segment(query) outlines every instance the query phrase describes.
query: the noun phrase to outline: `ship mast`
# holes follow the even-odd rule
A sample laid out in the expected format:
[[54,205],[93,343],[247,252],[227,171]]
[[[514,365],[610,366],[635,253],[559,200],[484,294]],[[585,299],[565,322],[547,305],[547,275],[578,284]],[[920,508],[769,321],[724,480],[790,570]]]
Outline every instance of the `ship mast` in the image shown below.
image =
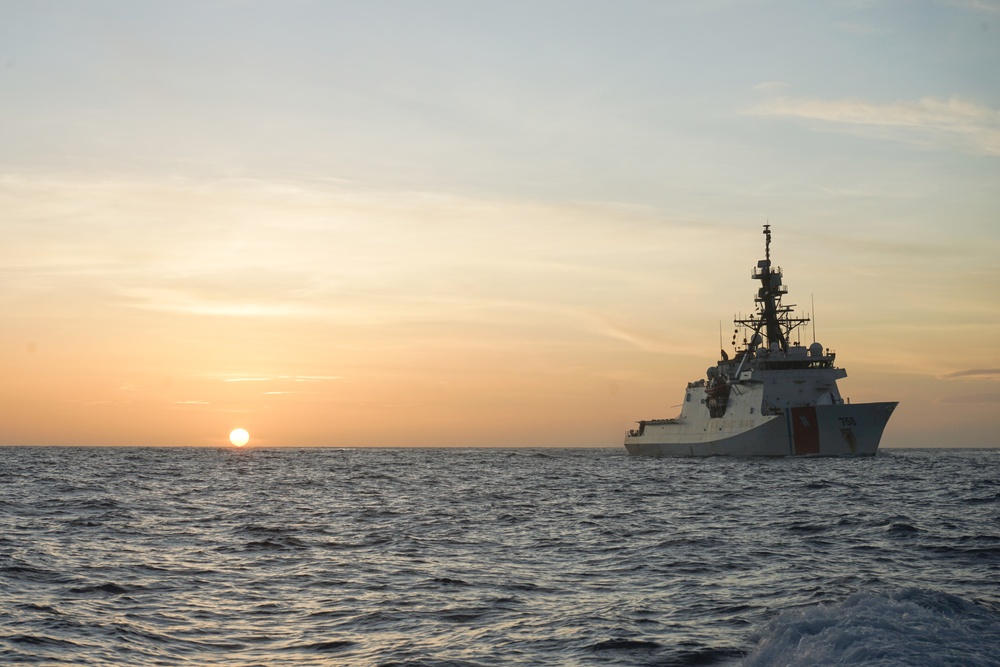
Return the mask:
[[797,318],[791,317],[793,306],[781,304],[782,295],[787,294],[787,287],[782,282],[782,271],[780,267],[773,267],[770,256],[771,233],[769,224],[765,224],[763,231],[765,238],[765,259],[759,260],[751,275],[753,279],[760,281],[761,285],[755,297],[757,314],[744,319],[736,319],[733,323],[750,328],[753,332],[748,347],[751,352],[755,350],[760,339],[756,336],[763,332],[767,349],[777,349],[784,352],[789,348],[788,335],[797,326],[809,322],[809,318]]
[[759,305],[759,311],[764,321],[767,343],[770,348],[776,341],[782,351],[787,350],[788,342],[778,320],[778,311],[781,295],[788,292],[781,281],[782,275],[780,268],[772,270],[771,265],[770,252],[771,234],[769,224],[764,224],[764,233],[766,239],[765,248],[765,259],[758,262],[758,269],[754,276],[760,280],[762,285],[755,300]]

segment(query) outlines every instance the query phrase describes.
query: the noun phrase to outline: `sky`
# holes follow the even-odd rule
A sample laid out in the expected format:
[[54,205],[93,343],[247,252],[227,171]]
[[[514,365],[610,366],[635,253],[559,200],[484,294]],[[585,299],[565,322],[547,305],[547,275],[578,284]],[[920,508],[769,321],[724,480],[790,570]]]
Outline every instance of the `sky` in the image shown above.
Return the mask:
[[0,444],[227,446],[230,429],[246,428],[254,446],[618,446],[634,420],[677,415],[686,382],[702,378],[719,357],[720,331],[754,307],[751,269],[763,255],[762,224],[773,228],[772,256],[783,268],[791,302],[815,316],[815,335],[849,372],[839,388],[853,402],[900,400],[883,438],[884,447],[1000,446],[1000,1],[482,0],[338,1],[179,0],[175,2],[0,0],[0,406]]

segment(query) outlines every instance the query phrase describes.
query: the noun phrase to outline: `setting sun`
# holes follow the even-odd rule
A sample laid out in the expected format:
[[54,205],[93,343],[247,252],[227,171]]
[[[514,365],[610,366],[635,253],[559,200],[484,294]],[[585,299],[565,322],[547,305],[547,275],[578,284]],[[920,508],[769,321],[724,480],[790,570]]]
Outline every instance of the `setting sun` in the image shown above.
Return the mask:
[[249,435],[248,431],[242,428],[236,428],[229,435],[230,442],[237,447],[243,447],[249,440]]

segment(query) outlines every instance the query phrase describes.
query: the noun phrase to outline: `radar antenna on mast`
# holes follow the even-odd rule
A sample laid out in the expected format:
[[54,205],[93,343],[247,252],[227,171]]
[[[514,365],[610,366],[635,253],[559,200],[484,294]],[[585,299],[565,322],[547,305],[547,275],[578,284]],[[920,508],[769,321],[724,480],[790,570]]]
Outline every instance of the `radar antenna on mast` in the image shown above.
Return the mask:
[[795,328],[809,322],[809,318],[793,317],[793,305],[782,304],[782,298],[788,291],[782,280],[782,268],[772,266],[770,255],[771,232],[769,223],[762,226],[765,237],[765,260],[759,260],[756,267],[752,270],[751,277],[761,282],[756,297],[757,313],[735,319],[734,324],[749,328],[752,332],[747,348],[748,353],[754,353],[763,341],[766,350],[787,351],[790,344],[789,336]]

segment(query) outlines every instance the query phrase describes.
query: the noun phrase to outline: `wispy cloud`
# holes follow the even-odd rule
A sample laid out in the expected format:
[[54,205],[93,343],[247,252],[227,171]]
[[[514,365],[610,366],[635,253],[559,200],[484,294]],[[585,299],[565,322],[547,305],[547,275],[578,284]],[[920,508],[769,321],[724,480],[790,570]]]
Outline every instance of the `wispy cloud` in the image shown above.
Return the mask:
[[754,85],[754,90],[765,93],[777,94],[786,90],[791,86],[787,82],[777,81],[767,81]]
[[313,383],[331,381],[339,381],[344,380],[344,376],[288,375],[277,375],[275,376],[235,376],[213,377],[213,379],[221,380],[223,382],[269,382],[280,381],[303,382]]
[[945,4],[950,4],[956,6],[989,13],[1000,14],[1000,3],[995,2],[991,2],[987,0],[950,0]]
[[951,396],[942,397],[938,401],[939,403],[967,405],[968,404],[991,404],[1000,403],[1000,393],[981,393],[974,394]]
[[865,36],[881,36],[892,32],[888,29],[865,23],[846,22],[841,22],[837,25],[847,32],[854,34]]
[[240,295],[232,300],[212,299],[180,290],[156,288],[124,288],[119,291],[131,307],[174,313],[227,317],[267,317],[312,316],[320,312],[315,307],[299,303],[291,303],[274,300],[248,301],[246,296]]
[[959,371],[942,376],[947,379],[968,378],[995,378],[1000,379],[1000,368],[989,368],[985,369],[971,369]]
[[[815,129],[827,131],[844,131],[928,147],[943,148],[960,147],[974,152],[1000,156],[1000,111],[959,97],[945,99],[927,97],[916,100],[900,100],[884,105],[860,99],[846,99],[834,100],[778,95],[747,110],[746,114],[760,117],[796,119],[807,122]],[[769,83],[761,91],[770,92],[774,89]]]

